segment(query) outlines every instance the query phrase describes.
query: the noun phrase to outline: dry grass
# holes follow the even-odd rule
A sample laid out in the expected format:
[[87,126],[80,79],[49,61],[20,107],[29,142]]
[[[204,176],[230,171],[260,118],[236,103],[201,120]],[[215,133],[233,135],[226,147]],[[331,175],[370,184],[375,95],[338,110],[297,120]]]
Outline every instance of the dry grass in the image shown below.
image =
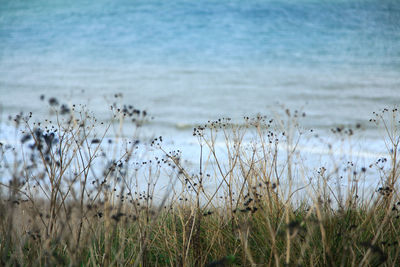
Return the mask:
[[[138,131],[147,117],[147,113],[130,107],[112,107],[113,119],[108,125],[99,122],[83,108],[60,106],[53,100],[54,121],[31,122],[31,115],[13,117],[16,128],[25,131],[14,145],[0,145],[1,180],[0,223],[0,265],[5,266],[101,265],[106,266],[387,266],[395,266],[400,260],[399,210],[400,202],[398,193],[399,163],[399,112],[395,109],[376,113],[371,121],[386,130],[389,158],[381,158],[366,168],[349,161],[346,166],[331,164],[313,172],[314,166],[305,166],[297,144],[304,134],[297,122],[301,114],[287,111],[284,119],[271,120],[261,116],[245,118],[243,124],[235,124],[227,117],[195,128],[193,134],[199,144],[199,164],[192,170],[184,165],[180,151],[166,151],[161,136],[152,140],[144,157],[137,132],[128,138],[118,134],[126,123],[133,123]],[[334,131],[345,139],[353,135],[353,130],[339,128]],[[370,174],[375,181],[374,188],[366,188],[362,183]],[[118,130],[110,142],[106,136],[117,125]]]

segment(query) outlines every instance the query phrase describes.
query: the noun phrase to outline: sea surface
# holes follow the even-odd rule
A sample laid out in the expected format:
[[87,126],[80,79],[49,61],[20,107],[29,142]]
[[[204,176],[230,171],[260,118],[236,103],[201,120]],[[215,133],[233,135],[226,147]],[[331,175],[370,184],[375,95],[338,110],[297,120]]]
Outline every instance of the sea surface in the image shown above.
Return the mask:
[[325,134],[340,125],[352,127],[359,123],[364,132],[366,148],[374,147],[379,153],[381,135],[368,120],[374,111],[400,104],[400,1],[380,0],[363,1],[351,0],[286,0],[266,1],[254,0],[176,1],[148,0],[144,1],[126,0],[69,1],[53,0],[0,0],[0,101],[3,117],[22,111],[45,115],[47,104],[38,98],[43,94],[48,98],[53,96],[66,103],[86,103],[99,119],[106,120],[110,117],[109,105],[115,101],[113,94],[122,92],[123,102],[145,110],[154,117],[148,130],[150,135],[159,135],[188,149],[193,143],[192,130],[197,124],[222,117],[229,117],[239,121],[244,116],[252,116],[260,113],[272,117],[288,108],[306,113],[301,126]]

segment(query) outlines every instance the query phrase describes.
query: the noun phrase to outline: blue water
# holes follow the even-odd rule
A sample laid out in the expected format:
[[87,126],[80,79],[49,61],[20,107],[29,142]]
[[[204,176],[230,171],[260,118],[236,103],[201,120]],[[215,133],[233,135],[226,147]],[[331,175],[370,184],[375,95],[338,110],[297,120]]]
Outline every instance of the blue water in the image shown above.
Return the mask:
[[398,1],[292,1],[288,0],[276,1],[99,1],[1,1],[1,58],[6,61],[23,57],[29,60],[38,60],[38,56],[54,60],[71,60],[82,63],[120,64],[124,65],[139,64],[161,64],[212,67],[245,66],[277,64],[281,66],[316,67],[354,67],[371,68],[376,67],[392,69],[400,67],[399,51],[400,31],[400,5]]
[[368,1],[344,0],[314,1],[303,0],[251,1],[226,0],[212,1],[105,1],[60,1],[54,0],[10,1],[0,0],[0,101],[5,113],[14,113],[22,109],[40,114],[44,109],[38,95],[57,96],[67,103],[87,102],[100,118],[107,118],[107,104],[113,101],[112,95],[117,92],[124,93],[124,101],[149,110],[154,117],[153,130],[172,136],[190,136],[191,126],[222,116],[238,117],[259,113],[274,114],[285,107],[304,109],[309,116],[303,125],[310,128],[326,130],[339,124],[349,125],[361,122],[372,138],[377,137],[367,122],[373,110],[400,104],[400,1],[378,0]]

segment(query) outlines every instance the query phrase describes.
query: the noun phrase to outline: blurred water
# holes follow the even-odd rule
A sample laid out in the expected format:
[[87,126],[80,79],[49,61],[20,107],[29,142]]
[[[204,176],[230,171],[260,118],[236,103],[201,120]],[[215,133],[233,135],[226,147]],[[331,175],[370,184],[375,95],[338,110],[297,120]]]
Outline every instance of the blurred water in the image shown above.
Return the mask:
[[252,1],[227,0],[211,1],[127,1],[62,1],[52,0],[12,1],[0,0],[0,101],[5,114],[23,111],[43,112],[43,102],[39,101],[39,95],[57,96],[67,103],[89,102],[92,110],[102,119],[108,118],[107,106],[113,101],[112,95],[117,92],[123,93],[125,102],[148,110],[155,118],[152,122],[152,131],[176,138],[190,137],[191,128],[198,123],[224,116],[239,118],[244,115],[253,115],[259,112],[271,115],[282,110],[281,104],[293,109],[302,108],[308,115],[303,125],[316,129],[328,129],[339,124],[347,125],[361,123],[372,140],[378,137],[367,122],[372,112],[379,108],[400,104],[400,1],[393,0],[349,1],[332,0],[320,1],[302,0]]

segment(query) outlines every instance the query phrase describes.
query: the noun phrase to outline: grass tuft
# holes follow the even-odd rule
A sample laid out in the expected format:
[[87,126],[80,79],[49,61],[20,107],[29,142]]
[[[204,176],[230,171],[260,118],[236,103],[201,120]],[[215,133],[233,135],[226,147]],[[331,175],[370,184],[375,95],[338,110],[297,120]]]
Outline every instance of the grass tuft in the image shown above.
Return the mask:
[[[0,265],[64,266],[306,266],[396,266],[400,260],[400,213],[399,180],[400,173],[399,146],[399,111],[386,109],[374,114],[370,122],[386,132],[385,142],[388,156],[379,158],[365,166],[354,160],[335,158],[335,144],[329,144],[331,163],[309,165],[303,160],[307,155],[299,148],[300,140],[306,136],[299,122],[306,113],[286,111],[282,118],[268,118],[263,116],[247,117],[239,124],[227,117],[208,122],[193,129],[193,138],[198,141],[199,159],[195,165],[185,163],[182,150],[167,150],[162,136],[145,141],[140,134],[149,119],[148,113],[128,105],[113,104],[110,109],[111,119],[107,123],[99,121],[83,106],[67,105],[55,98],[49,98],[49,103],[52,113],[48,119],[35,120],[32,113],[10,117],[8,124],[15,125],[15,139],[0,144]],[[361,127],[358,123],[353,129],[339,126],[331,131],[345,143]],[[130,135],[125,134],[125,127],[129,129]]]

